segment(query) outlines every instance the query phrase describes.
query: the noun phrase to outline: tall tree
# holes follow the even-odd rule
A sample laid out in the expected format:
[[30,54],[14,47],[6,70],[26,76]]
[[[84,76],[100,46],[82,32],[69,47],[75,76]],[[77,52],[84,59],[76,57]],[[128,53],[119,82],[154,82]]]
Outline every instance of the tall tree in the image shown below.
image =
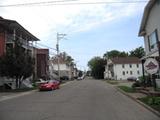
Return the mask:
[[135,57],[142,58],[145,54],[144,48],[142,47],[143,46],[139,47],[131,51],[130,50],[130,55],[129,56]]
[[99,79],[103,79],[104,77],[105,63],[104,59],[103,59],[99,57],[95,57],[91,59],[88,63],[88,65],[91,70],[91,74],[94,78]]
[[21,79],[22,80],[28,77],[29,77],[33,74],[34,68],[34,59],[23,49],[19,40],[16,40],[15,43],[15,45],[13,49],[12,47],[7,49],[6,54],[0,58],[0,75],[3,76],[4,76],[16,79],[16,87],[19,88],[20,88],[21,83]]
[[128,55],[128,53],[123,51],[123,52],[116,50],[112,50],[108,52],[106,52],[103,56],[104,58],[108,58],[121,57],[127,57]]

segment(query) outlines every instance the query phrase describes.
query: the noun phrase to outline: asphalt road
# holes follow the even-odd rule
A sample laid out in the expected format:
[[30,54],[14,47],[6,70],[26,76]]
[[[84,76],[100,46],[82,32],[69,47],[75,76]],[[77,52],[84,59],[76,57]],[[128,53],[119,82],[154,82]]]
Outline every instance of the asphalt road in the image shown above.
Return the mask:
[[160,120],[160,118],[155,115],[151,112],[134,101],[122,94],[114,88],[103,81],[93,80],[83,80],[79,81],[74,81],[67,84],[62,87],[58,90],[45,92],[34,92],[31,94],[3,101],[0,102],[0,120]]

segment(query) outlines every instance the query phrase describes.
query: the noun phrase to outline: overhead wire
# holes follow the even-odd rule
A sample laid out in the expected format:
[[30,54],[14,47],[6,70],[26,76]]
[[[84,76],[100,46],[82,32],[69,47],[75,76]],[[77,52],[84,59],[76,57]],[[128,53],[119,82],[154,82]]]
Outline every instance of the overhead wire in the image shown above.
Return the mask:
[[59,1],[52,1],[40,2],[36,2],[26,3],[12,4],[0,5],[0,7],[15,7],[28,6],[36,6],[39,5],[37,6],[42,5],[48,5],[46,4],[50,5],[49,4],[57,3],[61,3],[66,2],[64,3],[69,2],[78,1],[76,0],[61,0]]
[[148,2],[147,0],[143,0],[131,1],[108,1],[92,2],[75,2],[80,0],[63,0],[61,1],[50,1],[42,2],[26,3],[14,4],[10,4],[2,5],[1,3],[0,7],[16,7],[31,6],[43,6],[58,5],[87,5],[96,4],[94,5],[103,4],[130,4],[141,3]]

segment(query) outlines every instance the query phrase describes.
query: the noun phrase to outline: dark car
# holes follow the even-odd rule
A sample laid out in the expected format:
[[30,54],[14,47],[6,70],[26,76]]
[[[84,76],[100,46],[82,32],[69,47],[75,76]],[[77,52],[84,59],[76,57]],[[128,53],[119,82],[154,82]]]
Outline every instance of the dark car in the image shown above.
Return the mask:
[[50,80],[44,83],[40,83],[39,88],[40,91],[45,90],[53,90],[61,88],[60,87],[60,82],[56,80]]
[[136,81],[139,80],[135,77],[128,77],[127,80],[130,81]]

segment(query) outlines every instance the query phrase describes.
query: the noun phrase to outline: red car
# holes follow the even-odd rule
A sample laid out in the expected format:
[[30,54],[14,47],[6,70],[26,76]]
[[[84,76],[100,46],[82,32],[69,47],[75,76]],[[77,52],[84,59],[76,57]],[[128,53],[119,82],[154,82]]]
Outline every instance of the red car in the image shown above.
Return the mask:
[[50,80],[44,83],[42,83],[39,85],[39,89],[40,91],[45,90],[52,90],[59,89],[60,83],[59,81],[55,80]]

